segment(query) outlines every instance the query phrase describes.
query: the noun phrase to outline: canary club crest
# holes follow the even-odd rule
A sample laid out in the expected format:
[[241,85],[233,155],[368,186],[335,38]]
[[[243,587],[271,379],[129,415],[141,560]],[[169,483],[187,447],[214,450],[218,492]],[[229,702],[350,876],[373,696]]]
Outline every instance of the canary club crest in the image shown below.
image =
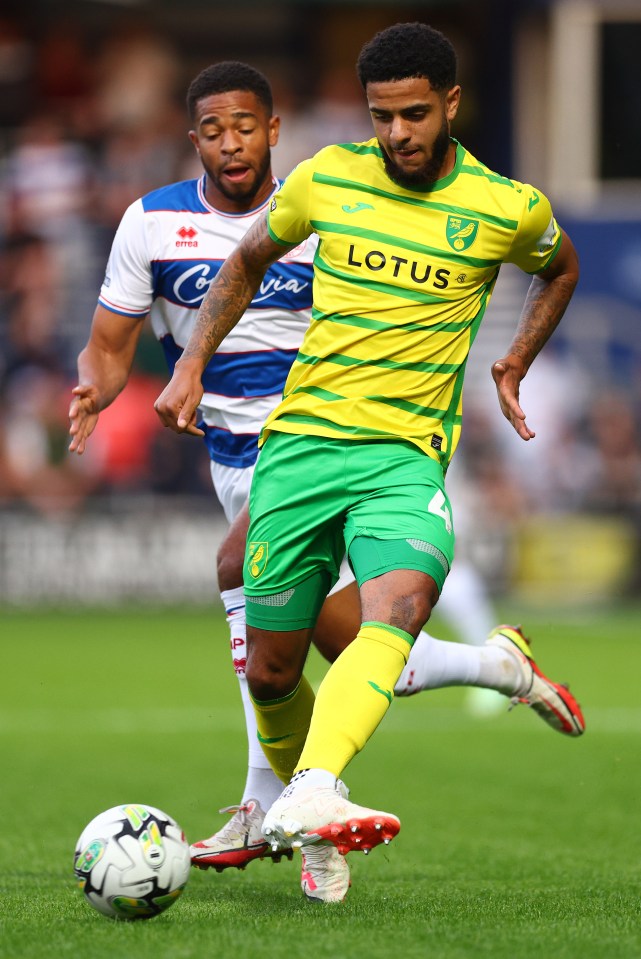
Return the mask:
[[268,542],[253,542],[248,544],[248,565],[251,576],[256,579],[263,573],[266,567],[268,558]]
[[449,244],[455,251],[460,252],[468,249],[475,241],[478,233],[479,221],[473,220],[451,215],[449,214],[446,229],[446,237]]

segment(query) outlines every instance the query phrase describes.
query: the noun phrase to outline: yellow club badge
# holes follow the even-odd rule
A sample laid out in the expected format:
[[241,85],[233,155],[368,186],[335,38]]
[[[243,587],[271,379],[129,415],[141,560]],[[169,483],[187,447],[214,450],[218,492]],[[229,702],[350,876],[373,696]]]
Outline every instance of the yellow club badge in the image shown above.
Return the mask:
[[248,565],[251,576],[256,579],[260,577],[264,571],[266,567],[268,559],[268,542],[250,542],[248,545]]
[[449,244],[456,252],[461,252],[468,249],[475,241],[478,233],[479,225],[479,221],[464,218],[457,216],[449,215],[446,228],[446,237]]

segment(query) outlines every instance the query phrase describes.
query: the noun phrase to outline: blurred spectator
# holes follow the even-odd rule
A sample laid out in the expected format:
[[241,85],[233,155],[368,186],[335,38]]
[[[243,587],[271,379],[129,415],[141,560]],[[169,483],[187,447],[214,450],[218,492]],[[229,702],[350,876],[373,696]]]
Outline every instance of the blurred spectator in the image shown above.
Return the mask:
[[67,139],[62,118],[44,106],[40,112],[31,114],[16,131],[16,144],[8,156],[5,180],[9,206],[9,231],[28,231],[63,244],[73,239],[74,231],[83,227],[83,217],[88,211],[91,199],[92,171],[89,156],[81,143]]
[[146,20],[125,18],[114,26],[107,39],[98,61],[97,102],[103,126],[107,129],[136,124],[161,124],[165,121],[167,109],[173,102],[181,80],[179,60],[168,37],[157,35]]
[[49,358],[57,354],[57,327],[60,293],[55,259],[50,244],[41,237],[32,233],[18,232],[10,236],[0,254],[0,333],[4,345],[0,362],[0,384],[5,375],[12,369],[34,361],[46,365]]
[[[93,274],[95,258],[95,230],[89,214],[93,206],[95,182],[90,154],[83,144],[68,137],[63,119],[43,106],[41,112],[30,115],[15,133],[13,147],[7,159],[3,186],[6,198],[8,245],[12,244],[14,236],[26,233],[39,238],[49,246],[48,260],[54,260],[56,318],[60,342],[65,339],[69,342],[64,349],[68,356],[57,354],[64,367],[78,341],[75,332],[80,324],[85,325],[88,307],[87,294],[90,287],[94,302],[97,278]],[[31,282],[39,284],[38,278],[32,275]]]
[[587,432],[584,442],[588,448],[583,451],[581,472],[576,474],[576,481],[581,493],[581,506],[587,510],[603,514],[626,516],[641,521],[641,439],[639,425],[635,418],[631,403],[626,396],[613,390],[598,395],[589,412]]
[[[110,130],[103,140],[98,159],[101,187],[97,212],[108,233],[109,247],[116,228],[125,210],[134,200],[152,190],[176,179],[183,154],[182,143],[187,141],[184,118],[177,119],[177,113],[172,107],[161,124],[156,122],[122,123]],[[127,162],[123,164],[123,157],[127,157]]]
[[85,34],[79,23],[67,17],[56,17],[42,39],[35,65],[35,95],[38,102],[44,104],[47,111],[64,118],[65,126],[74,137],[91,138],[96,128],[96,114],[94,98],[95,76],[94,58]]
[[122,492],[136,492],[148,486],[150,449],[154,436],[163,429],[153,407],[153,403],[164,385],[164,380],[138,373],[132,373],[127,388],[110,406],[100,414],[100,423],[86,458],[91,462],[93,470],[100,476],[102,491],[107,492],[117,489]]
[[33,88],[33,71],[36,60],[34,41],[29,38],[25,26],[16,18],[12,18],[6,15],[0,15],[0,129],[9,128],[20,122],[28,107]]
[[474,530],[491,526],[502,527],[507,530],[526,514],[531,504],[520,474],[502,446],[495,428],[496,422],[494,406],[479,405],[478,400],[470,399],[465,406],[465,422],[462,433],[461,443],[452,467],[448,472],[447,481],[450,497],[461,502],[464,527],[457,531],[457,537],[473,537]]
[[521,384],[520,401],[527,418],[527,422],[537,435],[527,443],[516,440],[510,430],[501,430],[500,437],[505,457],[519,476],[523,490],[531,508],[549,511],[566,508],[576,486],[573,467],[569,464],[568,447],[585,416],[590,397],[590,385],[587,373],[574,362],[572,356],[561,355],[553,338],[539,355]]
[[97,488],[97,476],[91,471],[91,464],[81,464],[67,455],[68,435],[68,382],[56,365],[33,364],[22,365],[5,380],[4,402],[0,419],[0,465],[3,471],[3,477],[0,487],[40,514],[54,516],[75,511],[82,505],[89,493]]
[[217,500],[211,496],[211,484],[210,461],[202,442],[191,441],[177,435],[164,428],[153,435],[149,451],[148,474],[148,487],[151,492],[163,495],[171,495],[179,492],[185,495],[202,497],[204,507],[222,512]]
[[275,171],[280,178],[286,176],[299,162],[313,155],[328,144],[368,140],[374,136],[368,110],[354,67],[326,70],[320,77],[317,93],[312,103],[296,108],[288,91],[283,90],[277,91],[275,110],[281,117],[282,123],[278,146],[275,151]]
[[182,94],[179,60],[168,39],[157,35],[146,21],[127,18],[116,24],[107,38],[97,62],[95,99],[102,135],[97,154],[100,185],[99,204],[96,212],[109,232],[109,247],[114,232],[127,206],[142,195],[175,179],[187,144],[187,126]]

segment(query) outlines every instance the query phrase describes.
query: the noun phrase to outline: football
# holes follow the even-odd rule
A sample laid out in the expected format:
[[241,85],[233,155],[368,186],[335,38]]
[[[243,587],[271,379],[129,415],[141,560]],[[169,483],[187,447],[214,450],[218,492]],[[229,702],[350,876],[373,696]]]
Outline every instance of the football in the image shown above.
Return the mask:
[[162,913],[180,896],[187,882],[190,869],[190,855],[189,846],[179,825],[168,815],[154,807],[140,804],[124,804],[110,809],[97,816],[86,826],[77,842],[74,859],[75,877],[88,902],[99,912],[114,919],[129,920],[147,919]]

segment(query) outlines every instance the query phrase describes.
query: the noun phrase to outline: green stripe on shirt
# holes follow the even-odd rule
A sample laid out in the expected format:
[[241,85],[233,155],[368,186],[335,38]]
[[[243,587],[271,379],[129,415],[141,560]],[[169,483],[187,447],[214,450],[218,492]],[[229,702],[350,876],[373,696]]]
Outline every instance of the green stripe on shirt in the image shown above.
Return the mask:
[[519,225],[518,221],[451,205],[393,193],[359,182],[315,172],[312,177],[313,182],[362,192],[372,196],[377,196],[397,202],[434,210],[438,210],[454,215],[484,221],[515,232]]
[[456,373],[461,368],[461,364],[443,364],[424,362],[396,361],[389,359],[374,359],[370,358],[362,359],[341,353],[332,353],[324,357],[313,356],[299,352],[295,361],[307,365],[316,365],[322,362],[328,362],[347,367],[352,366],[368,366],[395,371],[409,371],[431,373],[439,373],[445,375]]

